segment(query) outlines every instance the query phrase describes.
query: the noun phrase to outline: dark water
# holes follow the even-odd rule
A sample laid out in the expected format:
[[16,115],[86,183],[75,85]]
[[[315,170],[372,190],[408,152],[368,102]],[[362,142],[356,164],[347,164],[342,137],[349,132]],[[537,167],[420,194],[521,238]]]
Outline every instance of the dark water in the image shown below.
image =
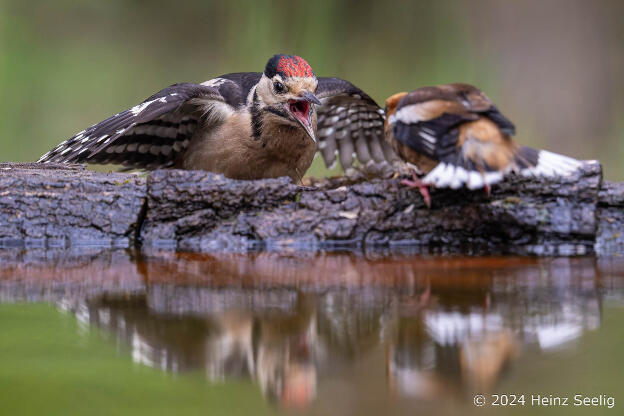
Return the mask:
[[[484,257],[431,256],[406,253],[304,253],[198,254],[163,252],[93,251],[0,250],[0,328],[5,329],[1,347],[0,382],[13,388],[0,392],[0,399],[16,412],[166,414],[172,412],[220,414],[277,413],[329,414],[485,414],[528,413],[566,414],[570,412],[619,414],[624,398],[624,358],[624,259]],[[493,394],[514,394],[525,401],[514,406],[492,406]],[[80,394],[99,404],[96,410],[81,405]],[[475,394],[483,394],[487,405],[478,408],[473,402]],[[589,405],[575,406],[575,395],[591,400]],[[567,407],[552,401],[556,397],[568,398]],[[39,408],[24,398],[41,403]]]

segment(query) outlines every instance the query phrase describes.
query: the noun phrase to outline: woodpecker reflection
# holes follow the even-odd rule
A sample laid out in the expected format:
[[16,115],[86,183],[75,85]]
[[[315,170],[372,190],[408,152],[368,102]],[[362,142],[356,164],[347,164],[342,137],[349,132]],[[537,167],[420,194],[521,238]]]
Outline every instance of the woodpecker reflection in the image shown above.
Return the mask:
[[[301,408],[309,405],[324,391],[321,387],[329,380],[355,385],[361,380],[343,379],[360,363],[377,367],[375,383],[386,384],[391,395],[426,400],[465,396],[469,393],[493,391],[507,374],[513,374],[516,360],[520,355],[534,355],[572,346],[584,333],[600,327],[602,294],[590,262],[579,260],[533,263],[526,261],[492,271],[482,266],[481,260],[446,260],[439,274],[432,273],[435,268],[393,263],[392,274],[371,288],[369,284],[348,284],[359,279],[359,263],[352,259],[324,257],[325,271],[349,269],[349,278],[333,285],[328,280],[317,285],[284,283],[283,277],[270,280],[275,271],[306,270],[299,262],[308,260],[292,255],[280,262],[272,255],[259,254],[247,268],[239,265],[240,258],[228,256],[220,263],[217,255],[212,262],[222,270],[239,270],[251,279],[254,272],[263,271],[262,280],[272,282],[263,287],[254,279],[228,284],[224,278],[215,282],[201,281],[196,265],[205,264],[189,255],[187,263],[176,258],[172,264],[185,270],[185,279],[194,283],[167,284],[151,279],[149,285],[129,291],[93,288],[72,293],[49,291],[61,308],[72,312],[83,326],[90,325],[105,328],[114,334],[119,344],[129,347],[134,362],[173,372],[203,370],[210,381],[223,382],[234,379],[252,380],[269,400],[282,407]],[[13,284],[0,293],[6,299],[19,299],[20,287]],[[190,273],[198,273],[197,281],[191,281]],[[408,276],[409,285],[403,283]]]

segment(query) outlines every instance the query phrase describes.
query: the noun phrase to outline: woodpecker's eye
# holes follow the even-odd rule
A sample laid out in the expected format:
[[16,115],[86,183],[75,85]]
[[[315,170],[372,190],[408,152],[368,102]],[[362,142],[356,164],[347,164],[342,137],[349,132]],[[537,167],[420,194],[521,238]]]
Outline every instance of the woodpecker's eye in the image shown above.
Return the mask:
[[277,81],[272,85],[274,85],[274,89],[276,93],[280,94],[284,93],[286,89],[284,85],[281,82]]

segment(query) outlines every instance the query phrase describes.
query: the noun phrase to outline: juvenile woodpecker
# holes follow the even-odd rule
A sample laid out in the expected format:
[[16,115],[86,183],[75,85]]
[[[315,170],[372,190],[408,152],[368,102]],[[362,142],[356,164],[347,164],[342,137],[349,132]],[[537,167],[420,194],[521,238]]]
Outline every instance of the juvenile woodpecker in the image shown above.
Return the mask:
[[470,189],[485,188],[488,193],[490,185],[500,181],[508,174],[513,173],[529,176],[566,176],[578,169],[583,162],[563,155],[519,145],[510,137],[515,134],[515,128],[511,121],[501,114],[488,97],[475,86],[457,83],[430,87],[423,87],[409,93],[401,92],[386,99],[386,112],[385,133],[387,142],[391,144],[400,158],[416,166],[426,176],[421,180],[414,174],[413,180],[403,180],[404,185],[418,187],[426,203],[430,206],[429,186],[441,188],[449,187],[455,189],[465,186]]
[[141,103],[82,131],[60,144],[40,158],[38,162],[68,162],[123,165],[127,169],[153,169],[169,167],[212,171],[237,179],[253,179],[289,176],[295,182],[299,182],[311,164],[318,147],[327,165],[333,165],[338,154],[344,170],[352,167],[355,157],[363,164],[393,160],[394,154],[383,138],[384,111],[369,96],[349,82],[336,78],[317,78],[309,64],[302,57],[279,54],[270,58],[263,73],[234,73],[221,76],[199,84],[189,83],[175,84],[151,96]]

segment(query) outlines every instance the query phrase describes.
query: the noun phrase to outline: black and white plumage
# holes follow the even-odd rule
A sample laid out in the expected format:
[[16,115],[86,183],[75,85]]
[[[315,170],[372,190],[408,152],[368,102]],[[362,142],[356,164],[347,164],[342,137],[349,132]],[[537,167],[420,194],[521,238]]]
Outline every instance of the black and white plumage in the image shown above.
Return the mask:
[[319,140],[318,148],[324,159],[327,166],[332,167],[336,162],[336,155],[338,155],[343,169],[352,166],[355,158],[364,165],[374,162],[394,161],[398,159],[389,145],[385,142],[383,128],[385,117],[384,110],[379,107],[374,100],[361,90],[347,81],[336,78],[319,78],[319,83],[316,94],[323,104],[318,109],[318,129],[317,133]]
[[[82,131],[60,144],[40,158],[39,162],[69,162],[123,165],[127,169],[152,169],[172,167],[217,171],[231,177],[249,179],[287,175],[298,181],[307,169],[316,148],[314,130],[318,132],[318,146],[327,165],[333,164],[338,153],[344,169],[352,166],[356,157],[360,162],[391,160],[394,153],[382,139],[383,110],[367,95],[349,82],[334,78],[317,78],[304,60],[296,56],[276,55],[267,64],[264,73],[239,73],[227,74],[199,84],[179,83],[166,88],[136,105]],[[310,104],[318,103],[315,93],[321,103],[316,108]],[[276,91],[277,83],[286,91]],[[318,130],[315,122],[318,113]]]
[[419,187],[425,197],[426,186],[458,188],[465,186],[470,189],[483,188],[500,181],[508,174],[513,173],[528,176],[566,176],[577,170],[583,162],[566,156],[518,145],[511,137],[515,132],[515,127],[493,104],[485,94],[475,87],[465,84],[448,84],[435,87],[423,87],[409,93],[394,94],[386,102],[386,138],[402,159],[417,166],[421,172],[426,174],[422,180],[404,181],[408,185]]
[[197,104],[193,104],[193,100],[225,103],[225,98],[218,88],[218,82],[204,84],[180,83],[168,87],[148,98],[140,104],[119,113],[78,133],[60,144],[40,158],[37,162],[86,162],[100,164],[120,164],[130,168],[154,169],[173,166],[177,158],[185,151],[201,117],[201,111]]

